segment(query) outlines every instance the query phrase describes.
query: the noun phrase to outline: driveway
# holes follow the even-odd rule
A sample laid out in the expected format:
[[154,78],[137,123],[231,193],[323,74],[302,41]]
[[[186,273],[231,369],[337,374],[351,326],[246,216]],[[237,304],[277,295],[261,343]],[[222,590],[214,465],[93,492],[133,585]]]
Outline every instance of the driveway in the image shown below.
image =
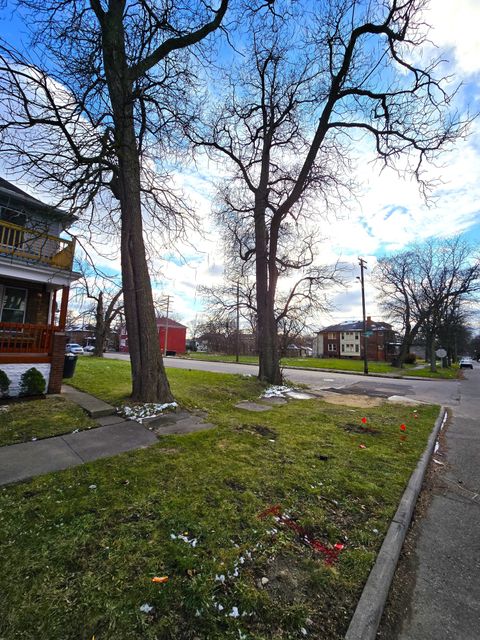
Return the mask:
[[[284,373],[287,379],[294,383],[306,384],[314,390],[331,390],[340,393],[347,393],[380,397],[388,397],[396,395],[428,403],[439,404],[452,407],[458,405],[460,397],[460,380],[397,379],[356,374],[338,373],[322,371],[308,371],[295,368],[285,368]],[[171,357],[166,357],[163,362],[167,368],[176,368],[224,373],[233,373],[257,375],[259,367],[252,365],[191,360]],[[107,353],[106,357],[117,359],[129,360],[129,355],[120,353]]]

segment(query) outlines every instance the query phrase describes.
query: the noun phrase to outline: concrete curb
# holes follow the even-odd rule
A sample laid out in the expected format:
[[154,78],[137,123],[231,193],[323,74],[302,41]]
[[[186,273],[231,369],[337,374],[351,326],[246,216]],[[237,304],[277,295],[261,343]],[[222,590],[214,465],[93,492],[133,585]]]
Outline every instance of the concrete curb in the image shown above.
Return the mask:
[[428,441],[427,445],[409,481],[387,533],[374,565],[368,578],[346,634],[345,640],[375,640],[376,635],[403,544],[410,524],[416,502],[421,489],[426,470],[433,452],[436,440],[447,416],[446,407],[441,407],[440,412]]

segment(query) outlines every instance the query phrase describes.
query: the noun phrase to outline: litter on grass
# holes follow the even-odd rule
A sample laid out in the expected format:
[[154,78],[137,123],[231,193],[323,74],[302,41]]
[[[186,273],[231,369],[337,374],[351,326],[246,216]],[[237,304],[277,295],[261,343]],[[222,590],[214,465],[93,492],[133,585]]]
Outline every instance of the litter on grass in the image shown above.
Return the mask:
[[160,576],[156,576],[151,579],[152,583],[158,583],[163,584],[168,582],[169,578],[168,576],[164,576],[158,577]]
[[171,533],[169,537],[173,540],[179,539],[188,544],[194,548],[197,546],[198,540],[195,538],[188,538],[188,536],[183,534],[178,534],[178,535]]
[[154,607],[146,603],[140,606],[140,611],[147,614],[151,613],[153,611]]

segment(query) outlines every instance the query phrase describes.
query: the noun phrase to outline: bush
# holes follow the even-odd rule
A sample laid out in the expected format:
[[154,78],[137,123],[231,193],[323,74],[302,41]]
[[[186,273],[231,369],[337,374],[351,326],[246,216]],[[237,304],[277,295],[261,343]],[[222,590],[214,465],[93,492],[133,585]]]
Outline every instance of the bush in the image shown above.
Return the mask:
[[0,370],[0,396],[7,396],[8,394],[8,390],[11,383],[11,382],[4,370]]
[[34,366],[23,373],[20,380],[20,395],[40,395],[44,393],[46,386],[46,381],[42,374]]
[[415,364],[417,359],[416,354],[412,353],[407,353],[409,354],[406,354],[404,362],[406,364]]

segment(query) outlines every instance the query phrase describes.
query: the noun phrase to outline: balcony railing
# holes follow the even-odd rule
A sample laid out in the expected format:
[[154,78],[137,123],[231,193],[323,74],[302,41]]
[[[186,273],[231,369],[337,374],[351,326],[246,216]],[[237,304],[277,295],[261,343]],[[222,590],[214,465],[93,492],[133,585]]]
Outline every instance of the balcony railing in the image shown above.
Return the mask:
[[44,325],[0,322],[0,353],[50,353],[51,349],[53,332],[59,328],[49,325]]
[[34,261],[65,270],[72,270],[74,251],[74,241],[62,238],[0,220],[0,255],[9,255],[24,260]]

